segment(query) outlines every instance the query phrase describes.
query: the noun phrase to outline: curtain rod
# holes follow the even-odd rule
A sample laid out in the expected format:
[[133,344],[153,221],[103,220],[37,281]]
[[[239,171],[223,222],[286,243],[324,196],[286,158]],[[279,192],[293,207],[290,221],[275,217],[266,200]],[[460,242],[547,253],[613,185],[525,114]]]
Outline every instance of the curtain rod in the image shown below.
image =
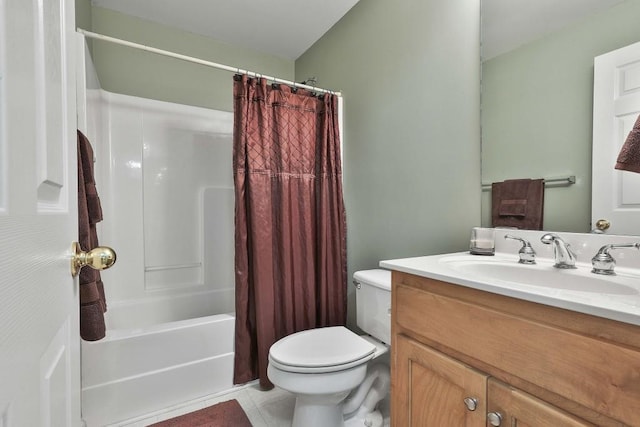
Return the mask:
[[[572,185],[576,183],[576,175],[571,175],[571,176],[559,178],[548,178],[544,179],[544,183],[545,187],[561,187],[568,186]],[[490,191],[492,187],[492,184],[488,184],[482,183],[482,191]]]
[[204,60],[197,58],[168,51],[104,35],[78,28],[77,32],[89,38],[105,41],[121,45],[146,51],[157,54],[182,60],[239,74],[245,74],[252,77],[259,77],[264,78],[270,81],[308,90],[314,92],[329,93],[341,97],[341,92],[333,91],[291,81],[239,68]]

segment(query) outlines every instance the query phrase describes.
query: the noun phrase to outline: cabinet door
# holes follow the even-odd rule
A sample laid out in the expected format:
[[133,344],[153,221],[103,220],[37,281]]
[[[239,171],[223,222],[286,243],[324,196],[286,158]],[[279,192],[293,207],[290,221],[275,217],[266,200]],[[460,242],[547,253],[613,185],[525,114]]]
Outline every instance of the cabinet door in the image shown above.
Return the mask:
[[[517,427],[585,427],[594,425],[579,419],[524,392],[506,385],[490,377],[488,384],[488,413],[500,413],[502,420],[500,426]],[[489,423],[486,425],[498,425]]]
[[[392,385],[392,425],[396,427],[440,427],[445,426],[468,427],[484,427],[486,412],[486,392],[487,376],[431,348],[401,335],[396,338],[394,363]],[[469,400],[464,399],[474,399],[475,403]]]

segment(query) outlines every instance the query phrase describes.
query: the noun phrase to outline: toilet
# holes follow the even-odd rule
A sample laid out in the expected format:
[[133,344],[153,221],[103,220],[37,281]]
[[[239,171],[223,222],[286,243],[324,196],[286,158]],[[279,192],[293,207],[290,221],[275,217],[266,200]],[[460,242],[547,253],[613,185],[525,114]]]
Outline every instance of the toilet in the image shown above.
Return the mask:
[[338,427],[365,426],[378,427],[383,425],[382,415],[377,409],[378,403],[388,395],[390,382],[388,362],[382,356],[388,353],[390,340],[391,288],[391,274],[389,270],[376,269],[355,272],[357,324],[367,335],[360,336],[342,326],[320,328],[301,331],[282,338],[270,347],[267,374],[273,384],[296,395],[292,427]]

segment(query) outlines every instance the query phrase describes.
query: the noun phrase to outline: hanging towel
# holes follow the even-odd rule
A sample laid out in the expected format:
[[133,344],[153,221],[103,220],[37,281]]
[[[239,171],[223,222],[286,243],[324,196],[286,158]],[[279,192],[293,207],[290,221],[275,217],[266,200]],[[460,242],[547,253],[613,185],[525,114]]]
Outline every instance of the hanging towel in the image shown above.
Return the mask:
[[492,227],[515,227],[521,229],[530,229],[541,230],[543,226],[544,188],[544,179],[516,179],[492,184]]
[[629,134],[619,153],[615,167],[617,169],[640,173],[640,116],[639,116],[633,128]]
[[[79,243],[83,251],[88,251],[98,246],[98,240],[96,230],[96,224],[102,220],[102,211],[94,180],[93,161],[93,150],[87,138],[78,129],[77,134],[78,178],[78,209]],[[83,340],[94,341],[104,338],[105,334],[104,314],[107,308],[103,285],[99,271],[87,267],[80,269],[79,280],[80,308],[80,334]]]

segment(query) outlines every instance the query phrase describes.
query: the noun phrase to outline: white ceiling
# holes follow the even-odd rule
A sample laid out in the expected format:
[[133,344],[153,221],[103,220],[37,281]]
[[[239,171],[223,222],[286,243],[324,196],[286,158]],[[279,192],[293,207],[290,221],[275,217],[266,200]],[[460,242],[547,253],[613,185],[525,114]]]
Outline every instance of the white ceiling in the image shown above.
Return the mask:
[[482,55],[485,60],[506,52],[542,36],[545,34],[550,33],[589,15],[608,8],[625,0],[482,0]]
[[246,47],[277,56],[295,60],[323,35],[359,1],[357,0],[92,0],[93,5],[118,11],[127,14],[213,38],[223,42]]
[[[213,38],[220,41],[250,48],[281,57],[295,60],[311,46],[359,1],[357,0],[92,0],[92,4]],[[482,0],[482,54],[484,59],[489,59],[558,29],[588,15],[620,3],[625,0]]]

